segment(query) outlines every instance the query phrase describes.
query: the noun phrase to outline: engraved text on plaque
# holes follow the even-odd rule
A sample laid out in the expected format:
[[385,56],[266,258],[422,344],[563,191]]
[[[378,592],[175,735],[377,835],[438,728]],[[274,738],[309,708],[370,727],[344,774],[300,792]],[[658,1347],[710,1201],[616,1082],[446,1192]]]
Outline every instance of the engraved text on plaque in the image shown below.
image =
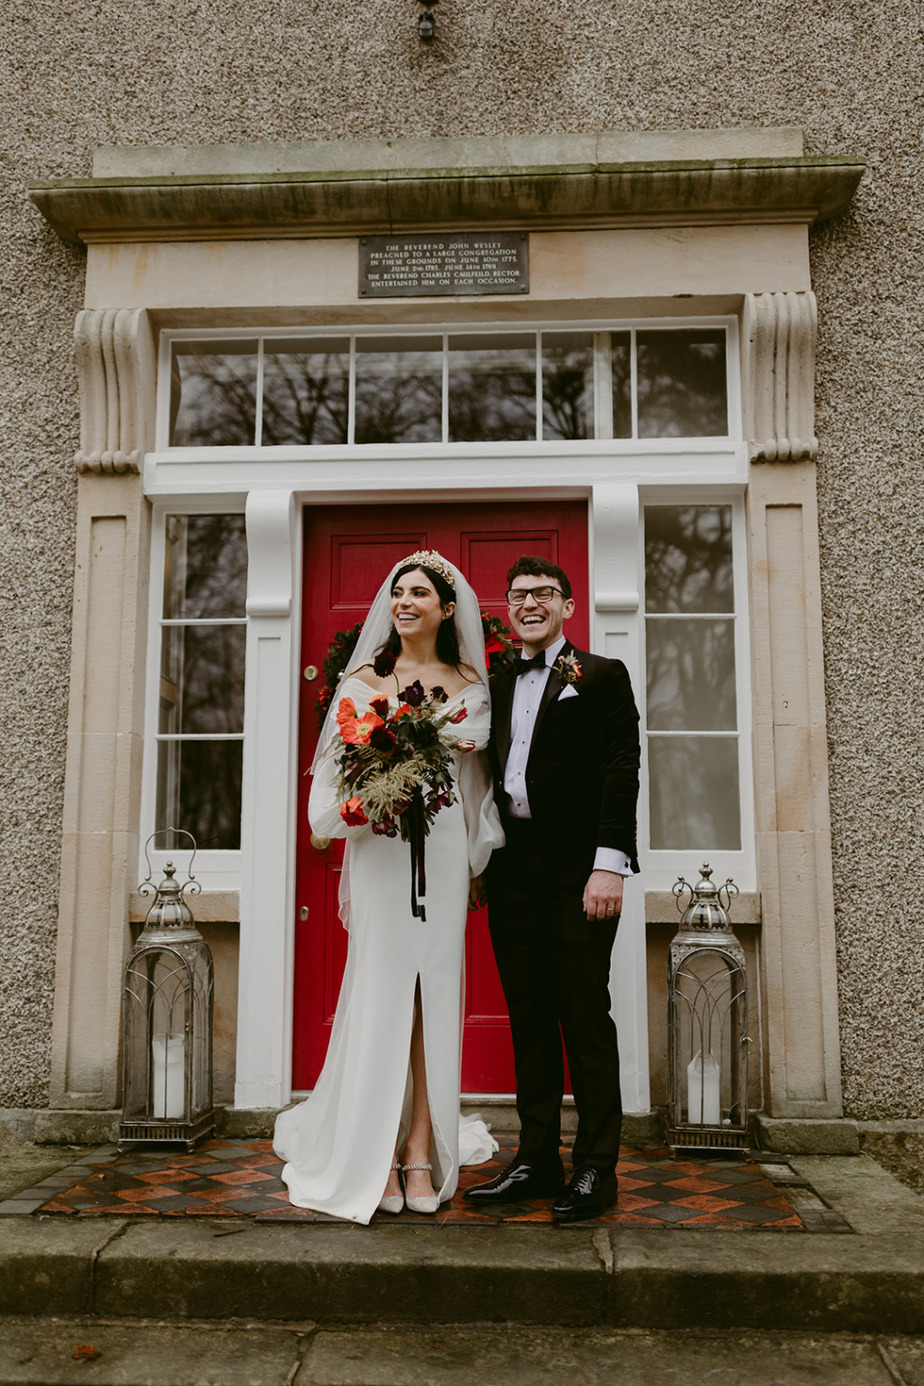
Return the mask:
[[528,293],[528,234],[517,232],[465,232],[461,233],[361,237],[359,249],[359,295],[366,297],[503,294]]

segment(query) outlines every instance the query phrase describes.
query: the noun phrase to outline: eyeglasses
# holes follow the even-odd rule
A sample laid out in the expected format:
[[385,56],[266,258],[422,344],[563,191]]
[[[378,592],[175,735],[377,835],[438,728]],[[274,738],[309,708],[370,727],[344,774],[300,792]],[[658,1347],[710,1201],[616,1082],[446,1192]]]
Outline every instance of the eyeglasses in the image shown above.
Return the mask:
[[563,595],[561,589],[549,586],[541,586],[531,589],[511,589],[506,594],[508,605],[514,607],[522,605],[528,596],[532,597],[537,603],[545,604],[552,600],[554,594]]

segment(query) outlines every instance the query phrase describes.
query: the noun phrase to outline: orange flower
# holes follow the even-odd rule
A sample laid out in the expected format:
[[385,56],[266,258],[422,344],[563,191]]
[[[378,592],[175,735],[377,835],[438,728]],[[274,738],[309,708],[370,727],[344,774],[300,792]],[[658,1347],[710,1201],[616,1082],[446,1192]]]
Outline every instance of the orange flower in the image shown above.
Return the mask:
[[397,709],[393,715],[392,720],[395,721],[402,717],[410,716],[414,716],[414,710],[408,703],[402,703]]
[[369,823],[363,809],[362,800],[356,795],[340,806],[340,815],[347,826],[363,826]]
[[349,719],[355,719],[356,715],[356,709],[354,701],[350,697],[345,697],[339,700],[336,718],[338,725]]
[[342,739],[347,745],[362,745],[368,743],[372,731],[377,727],[383,725],[382,719],[372,712],[368,712],[361,718],[357,719],[355,703],[350,697],[340,699],[336,716]]
[[349,745],[364,745],[368,743],[372,732],[377,728],[384,725],[382,719],[370,711],[365,714],[361,719],[346,719],[340,723],[340,730],[343,741]]

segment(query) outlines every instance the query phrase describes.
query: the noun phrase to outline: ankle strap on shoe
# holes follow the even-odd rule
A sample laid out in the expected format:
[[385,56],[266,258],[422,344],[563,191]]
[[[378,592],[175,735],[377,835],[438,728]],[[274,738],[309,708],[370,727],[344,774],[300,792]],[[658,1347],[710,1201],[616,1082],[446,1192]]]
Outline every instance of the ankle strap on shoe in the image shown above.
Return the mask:
[[432,1170],[432,1163],[421,1163],[419,1164],[405,1164],[401,1167],[405,1172],[415,1170],[425,1170],[429,1171]]

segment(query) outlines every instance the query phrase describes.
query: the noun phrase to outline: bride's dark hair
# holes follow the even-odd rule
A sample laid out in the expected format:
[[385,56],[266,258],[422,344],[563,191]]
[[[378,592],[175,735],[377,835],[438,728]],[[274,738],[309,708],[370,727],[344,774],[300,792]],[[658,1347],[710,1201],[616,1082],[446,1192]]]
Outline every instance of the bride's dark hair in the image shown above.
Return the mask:
[[[461,663],[461,654],[454,616],[450,616],[442,622],[437,634],[436,653],[442,663],[458,667]],[[394,583],[409,572],[420,571],[426,575],[433,585],[442,606],[456,602],[456,594],[454,588],[441,574],[421,563],[408,563],[396,572],[392,581]],[[400,653],[401,647],[400,638],[394,627],[383,649],[396,656]]]

